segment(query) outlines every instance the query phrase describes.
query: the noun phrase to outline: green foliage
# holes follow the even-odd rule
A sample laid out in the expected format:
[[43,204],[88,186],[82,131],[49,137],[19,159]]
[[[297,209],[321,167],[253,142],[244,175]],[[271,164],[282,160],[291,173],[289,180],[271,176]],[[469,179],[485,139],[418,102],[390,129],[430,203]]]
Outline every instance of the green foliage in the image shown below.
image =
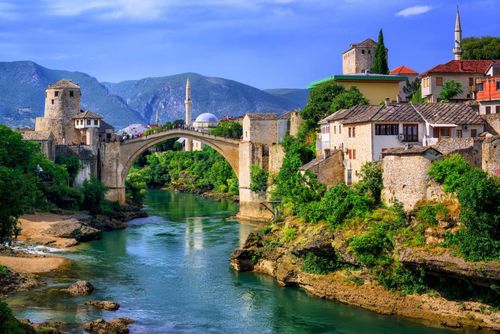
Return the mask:
[[481,169],[469,166],[460,155],[452,155],[440,161],[434,163],[430,168],[429,175],[438,182],[442,184],[445,191],[455,192],[460,203],[460,220],[462,225],[455,235],[449,234],[447,243],[456,245],[467,260],[476,261],[494,259],[500,259],[500,190],[498,182],[489,176]]
[[443,188],[446,192],[455,192],[460,185],[462,177],[470,168],[468,164],[461,155],[457,154],[452,154],[443,159],[433,163],[430,168],[428,174],[433,179],[442,184]]
[[269,175],[269,173],[257,165],[252,165],[251,168],[251,172],[250,176],[251,176],[250,190],[254,191],[255,192],[265,192],[267,188],[267,183]]
[[284,230],[284,235],[282,239],[281,238],[281,243],[286,243],[294,239],[295,239],[297,230],[296,229],[291,227]]
[[427,292],[428,288],[424,282],[425,274],[423,269],[413,272],[405,268],[398,263],[382,271],[378,275],[378,281],[387,289],[393,291],[399,291],[403,294],[421,294]]
[[147,186],[147,178],[144,174],[144,169],[141,169],[134,167],[128,173],[125,185],[126,185],[126,191],[127,201],[133,203],[138,204],[142,204],[144,198],[146,194]]
[[421,79],[417,77],[414,80],[410,81],[406,78],[405,86],[403,86],[403,92],[405,93],[407,100],[413,100],[413,96],[420,94],[419,96],[421,99]]
[[491,60],[500,59],[500,38],[498,37],[485,36],[480,38],[472,37],[464,38],[461,43],[463,51],[462,59],[481,60]]
[[384,74],[389,74],[388,62],[387,55],[387,51],[384,42],[383,32],[382,29],[379,32],[377,47],[375,53],[373,63],[371,70],[371,73]]
[[458,95],[463,93],[464,91],[462,85],[459,81],[453,80],[449,80],[444,83],[444,84],[440,92],[439,97],[438,97],[440,101],[448,101],[452,99]]
[[312,252],[307,252],[304,258],[304,261],[301,267],[302,271],[307,273],[324,275],[335,270],[339,267],[339,263],[336,257],[329,257],[321,256],[317,255]]
[[318,85],[310,90],[308,102],[301,113],[305,127],[309,130],[315,129],[319,121],[330,113],[332,101],[337,95],[345,91],[344,87],[333,81],[328,81]]
[[242,126],[239,122],[235,121],[220,121],[217,126],[216,128],[212,129],[209,133],[216,136],[220,136],[229,138],[240,139],[243,133]]
[[333,113],[342,109],[348,109],[354,106],[359,105],[368,105],[369,101],[364,97],[357,87],[351,86],[350,88],[340,93],[334,97],[331,103],[330,108],[330,113]]
[[367,162],[362,165],[360,172],[361,181],[356,184],[355,186],[357,190],[360,194],[364,194],[373,200],[377,206],[380,202],[381,198],[381,194],[383,186],[382,173],[382,164],[379,162]]
[[448,214],[448,209],[444,204],[440,203],[425,203],[419,207],[415,213],[415,217],[420,224],[424,224],[426,226],[436,226],[438,223],[438,219],[444,219]]
[[394,246],[389,232],[391,228],[387,223],[378,223],[371,226],[367,233],[352,237],[349,241],[349,245],[354,251],[358,259],[363,263],[370,266],[384,266],[390,264],[392,260],[391,255]]
[[104,198],[107,191],[107,188],[103,186],[99,180],[93,177],[89,180],[84,181],[82,189],[83,195],[84,196],[83,201],[83,208],[87,210],[92,214],[99,214],[102,210],[102,205],[104,202]]
[[73,180],[75,179],[77,175],[79,170],[81,169],[81,165],[79,160],[77,156],[75,155],[64,155],[62,156],[58,156],[56,160],[56,164],[61,165],[66,168],[67,171],[70,179]]
[[15,334],[23,334],[26,332],[22,328],[17,320],[14,316],[11,310],[5,302],[0,301],[0,329],[2,333]]
[[373,203],[370,199],[353,189],[348,187],[344,184],[340,183],[329,189],[325,194],[320,203],[320,210],[323,214],[325,221],[333,226],[342,225],[347,218],[360,217],[364,217],[371,210]]
[[411,96],[410,101],[410,102],[415,103],[425,103],[425,99],[422,96],[422,89],[421,85],[420,85],[417,91]]
[[9,273],[10,273],[10,272],[9,268],[3,265],[0,265],[0,275],[5,275]]
[[142,181],[146,182],[147,186],[154,187],[160,187],[168,185],[173,185],[188,191],[201,191],[203,192],[212,190],[219,193],[226,193],[230,195],[238,195],[239,187],[237,178],[232,168],[226,160],[218,153],[210,147],[204,147],[202,151],[185,152],[183,151],[170,151],[159,153],[154,153],[147,156],[146,163],[137,176]]

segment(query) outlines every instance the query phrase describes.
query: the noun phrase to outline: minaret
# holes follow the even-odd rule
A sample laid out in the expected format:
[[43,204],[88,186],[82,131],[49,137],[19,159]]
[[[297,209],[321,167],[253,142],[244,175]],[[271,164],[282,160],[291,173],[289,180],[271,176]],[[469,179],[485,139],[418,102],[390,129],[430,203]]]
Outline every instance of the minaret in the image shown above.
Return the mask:
[[[191,127],[191,113],[192,105],[191,94],[191,90],[189,78],[188,77],[186,84],[186,89],[185,110],[185,125],[189,127],[190,125]],[[185,151],[192,151],[192,139],[186,138],[185,139]]]
[[155,123],[157,127],[158,127],[160,123],[159,112],[159,105],[156,110],[156,114]]
[[462,55],[463,51],[461,47],[462,35],[462,30],[461,26],[460,15],[458,5],[457,6],[456,20],[455,27],[454,36],[455,39],[453,51],[455,60],[461,60]]

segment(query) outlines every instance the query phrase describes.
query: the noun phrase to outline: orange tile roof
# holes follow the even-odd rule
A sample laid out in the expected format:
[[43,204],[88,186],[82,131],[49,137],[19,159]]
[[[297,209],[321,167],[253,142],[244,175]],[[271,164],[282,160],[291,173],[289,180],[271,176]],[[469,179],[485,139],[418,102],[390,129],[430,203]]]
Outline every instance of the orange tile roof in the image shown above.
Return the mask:
[[406,66],[402,65],[390,71],[390,74],[393,75],[418,75],[418,73],[410,68]]
[[425,76],[431,73],[479,73],[484,74],[493,63],[500,63],[500,60],[452,60],[445,64],[438,65],[423,73],[422,72],[422,76]]

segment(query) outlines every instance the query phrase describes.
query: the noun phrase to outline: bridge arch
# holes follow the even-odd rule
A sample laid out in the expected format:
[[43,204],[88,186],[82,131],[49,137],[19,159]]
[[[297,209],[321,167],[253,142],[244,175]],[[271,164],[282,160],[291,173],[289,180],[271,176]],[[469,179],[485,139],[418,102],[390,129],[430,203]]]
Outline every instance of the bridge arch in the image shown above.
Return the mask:
[[183,137],[199,141],[217,151],[230,165],[238,178],[240,178],[239,147],[240,141],[238,140],[215,136],[205,133],[182,129],[173,129],[157,133],[132,139],[119,143],[105,143],[101,148],[101,180],[105,186],[109,189],[108,196],[111,199],[125,202],[125,184],[126,178],[133,164],[141,154],[151,147],[168,139]]

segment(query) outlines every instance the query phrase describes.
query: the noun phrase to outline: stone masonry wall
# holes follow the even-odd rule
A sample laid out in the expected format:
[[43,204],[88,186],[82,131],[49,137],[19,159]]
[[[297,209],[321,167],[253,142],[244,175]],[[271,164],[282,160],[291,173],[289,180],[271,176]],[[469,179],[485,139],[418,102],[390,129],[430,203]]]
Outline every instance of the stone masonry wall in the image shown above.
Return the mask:
[[279,171],[282,165],[285,154],[283,147],[279,144],[274,144],[276,145],[272,145],[269,149],[269,173],[272,174],[277,174]]
[[496,113],[498,114],[481,115],[481,116],[486,122],[485,127],[485,131],[487,131],[493,134],[494,135],[500,135],[500,114]]
[[500,136],[495,136],[490,138],[486,138],[484,142],[482,148],[482,158],[483,156],[482,165],[482,169],[488,173],[493,176],[500,176]]

